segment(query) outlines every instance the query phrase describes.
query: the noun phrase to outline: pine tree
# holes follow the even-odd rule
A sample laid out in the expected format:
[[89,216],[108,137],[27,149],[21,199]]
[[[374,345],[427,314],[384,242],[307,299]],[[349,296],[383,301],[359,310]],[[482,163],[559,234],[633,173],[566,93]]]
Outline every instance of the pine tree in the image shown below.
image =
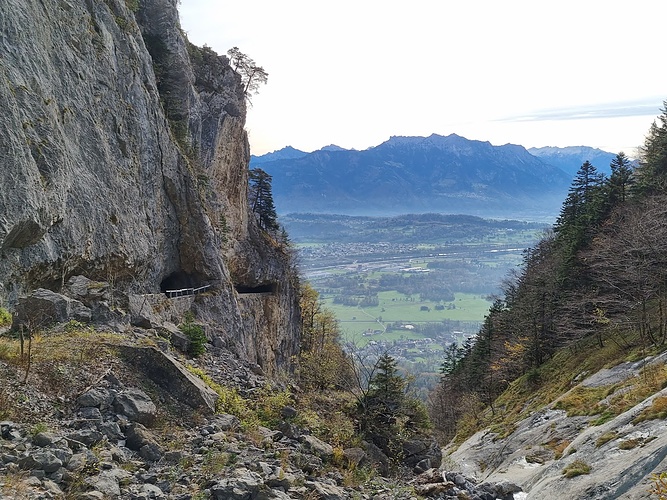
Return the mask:
[[379,359],[377,365],[377,371],[370,382],[370,389],[367,398],[375,400],[376,403],[388,410],[388,413],[396,413],[401,407],[405,398],[405,380],[398,373],[396,360],[385,352]]
[[631,190],[634,183],[632,166],[630,161],[624,153],[620,151],[610,164],[611,170],[611,175],[609,179],[609,202],[610,208],[625,202]]
[[667,100],[663,102],[663,107],[657,121],[654,121],[648,133],[643,146],[640,150],[640,159],[639,166],[636,170],[637,179],[635,190],[639,195],[649,195],[664,192],[667,185]]
[[567,267],[571,267],[577,251],[581,250],[588,242],[594,230],[601,222],[605,214],[605,201],[607,197],[605,193],[605,178],[590,162],[585,161],[575,176],[554,228],[565,257],[564,261]]
[[385,353],[378,360],[375,366],[375,372],[370,381],[368,392],[359,402],[357,409],[360,430],[365,437],[379,447],[386,453],[391,455],[395,454],[396,442],[399,433],[398,418],[402,411],[406,396],[405,395],[406,382],[398,373],[396,362],[391,356]]
[[277,219],[277,215],[272,194],[272,177],[260,168],[250,169],[249,182],[249,198],[250,208],[257,218],[260,227],[266,231],[279,231],[279,226]]

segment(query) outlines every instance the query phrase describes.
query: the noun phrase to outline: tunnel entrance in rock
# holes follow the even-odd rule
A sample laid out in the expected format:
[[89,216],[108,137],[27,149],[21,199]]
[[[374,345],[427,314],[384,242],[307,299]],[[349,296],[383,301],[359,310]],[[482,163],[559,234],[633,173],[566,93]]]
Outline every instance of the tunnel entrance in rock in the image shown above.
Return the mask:
[[249,285],[239,284],[235,285],[236,293],[243,294],[258,294],[275,293],[277,290],[277,283],[264,283],[266,284],[253,285]]
[[160,285],[161,290],[163,293],[170,291],[191,288],[198,286],[198,281],[190,274],[183,271],[177,271],[164,278]]

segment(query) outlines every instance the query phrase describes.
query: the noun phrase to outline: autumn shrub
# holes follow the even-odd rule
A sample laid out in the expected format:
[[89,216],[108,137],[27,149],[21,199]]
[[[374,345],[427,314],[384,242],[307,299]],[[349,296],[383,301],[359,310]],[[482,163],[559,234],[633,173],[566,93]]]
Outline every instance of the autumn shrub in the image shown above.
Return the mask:
[[267,427],[275,427],[281,420],[281,412],[284,407],[292,404],[292,397],[288,389],[281,390],[277,390],[270,385],[266,385],[260,389],[256,395],[250,402],[251,407],[255,414],[260,424]]
[[576,460],[569,464],[562,470],[562,474],[567,478],[572,478],[581,475],[589,474],[592,468],[585,462],[581,460]]
[[243,422],[249,423],[250,419],[250,409],[245,399],[240,395],[236,389],[232,388],[226,387],[216,382],[202,369],[186,364],[185,366],[188,371],[199,378],[218,395],[218,399],[216,403],[216,413],[227,413],[235,416]]

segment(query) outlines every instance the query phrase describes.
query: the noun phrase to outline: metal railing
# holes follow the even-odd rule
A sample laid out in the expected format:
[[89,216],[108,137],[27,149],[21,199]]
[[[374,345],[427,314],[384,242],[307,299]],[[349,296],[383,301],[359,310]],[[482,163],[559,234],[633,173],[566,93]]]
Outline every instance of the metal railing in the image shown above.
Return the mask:
[[204,291],[211,287],[211,285],[207,285],[197,288],[188,288],[176,290],[165,290],[164,294],[166,294],[168,298],[173,298],[178,297],[195,295]]

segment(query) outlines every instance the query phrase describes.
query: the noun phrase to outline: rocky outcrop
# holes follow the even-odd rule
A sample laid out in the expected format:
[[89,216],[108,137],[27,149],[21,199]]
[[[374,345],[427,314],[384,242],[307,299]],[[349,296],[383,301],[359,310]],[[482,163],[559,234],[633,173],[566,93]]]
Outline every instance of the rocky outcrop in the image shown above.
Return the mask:
[[[149,379],[164,389],[171,395],[191,407],[210,413],[214,411],[218,395],[200,380],[189,372],[169,354],[164,353],[153,347],[141,347],[124,345],[118,348],[125,360],[133,365]],[[147,423],[141,419],[137,418],[135,420],[141,423]],[[127,406],[133,406],[131,402]]]
[[[192,46],[184,37],[178,21],[177,0],[114,0],[75,2],[66,0],[9,0],[0,5],[0,151],[0,301],[13,307],[21,296],[39,288],[61,293],[71,276],[84,275],[92,281],[108,283],[107,296],[130,293],[158,293],[162,290],[212,285],[207,297],[197,305],[197,314],[216,325],[211,334],[268,373],[285,368],[298,345],[295,281],[286,252],[258,229],[248,209],[246,196],[249,149],[245,129],[245,100],[239,75],[232,70],[226,57]],[[237,288],[247,290],[280,283],[259,309],[240,306]]]
[[[496,482],[507,480],[517,484],[525,491],[524,499],[563,498],[584,498],[594,500],[651,498],[649,491],[655,485],[652,475],[662,473],[667,466],[667,438],[664,419],[657,413],[651,418],[641,418],[655,403],[662,405],[667,398],[667,389],[662,389],[624,412],[603,423],[596,421],[600,416],[568,416],[566,411],[547,406],[517,423],[509,435],[501,437],[487,429],[473,435],[448,456],[450,463],[457,463],[459,472]],[[663,370],[666,356],[662,354],[635,362],[625,362],[611,368],[605,368],[584,378],[575,387],[607,387],[611,394],[629,380],[638,378],[646,367]]]

